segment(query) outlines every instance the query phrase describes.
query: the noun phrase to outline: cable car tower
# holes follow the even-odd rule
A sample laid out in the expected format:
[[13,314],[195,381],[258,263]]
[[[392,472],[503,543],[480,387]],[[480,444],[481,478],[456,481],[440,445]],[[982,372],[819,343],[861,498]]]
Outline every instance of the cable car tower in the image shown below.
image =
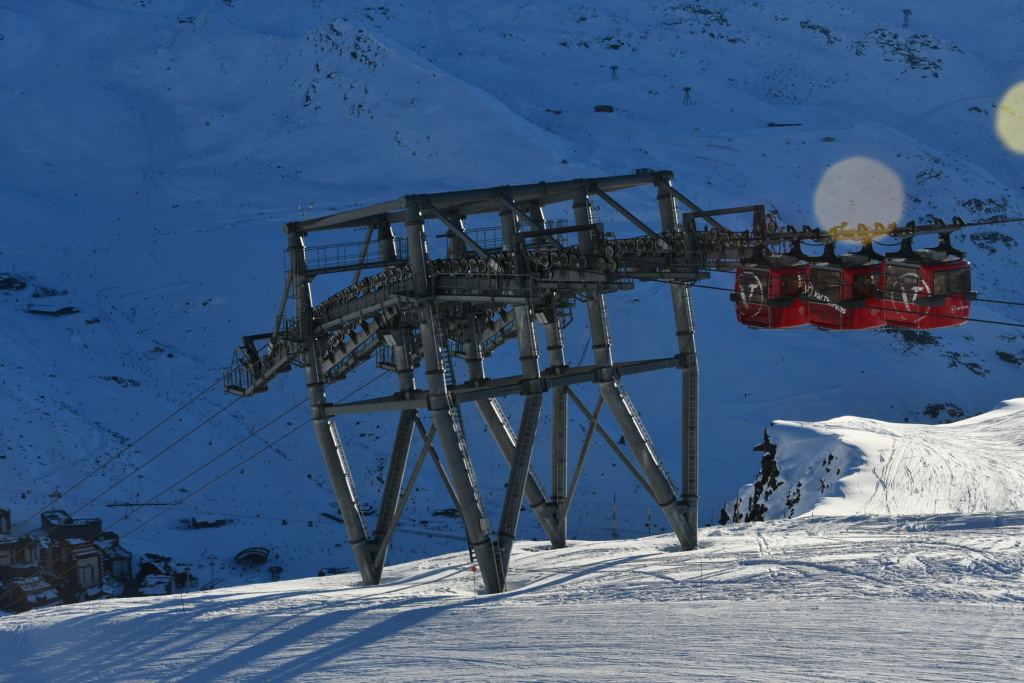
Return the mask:
[[[750,312],[798,309],[783,317],[786,327],[811,323],[806,305],[828,295],[805,287],[812,266],[801,257],[800,244],[859,239],[866,244],[883,235],[903,238],[901,296],[918,296],[909,271],[926,259],[908,246],[915,235],[931,232],[947,236],[964,224],[823,230],[777,226],[761,205],[703,211],[672,186],[672,172],[658,172],[402,197],[386,203],[286,225],[289,274],[272,332],[244,337],[225,380],[227,391],[244,397],[263,392],[271,380],[294,367],[304,369],[314,429],[364,584],[379,584],[389,543],[427,455],[433,458],[461,516],[488,593],[503,592],[524,497],[554,549],[566,546],[568,513],[593,432],[599,432],[664,513],[683,550],[696,548],[698,521],[698,371],[690,288],[713,270],[735,271],[737,319],[752,326],[771,327],[771,317]],[[618,363],[613,357],[607,296],[633,288],[636,281],[661,282],[670,289],[678,354]],[[399,413],[374,530],[368,530],[344,447],[332,417],[379,410]],[[629,375],[670,368],[681,369],[681,478],[677,486],[626,390]],[[510,468],[497,526],[485,511],[463,422],[463,410],[475,407]],[[373,360],[395,376],[394,393],[346,403],[330,402],[326,387],[344,381],[355,368]],[[585,308],[593,356],[588,363],[573,365],[566,356],[563,331],[575,306]],[[571,481],[568,475],[568,402],[573,401],[591,424]],[[532,465],[543,406],[550,396],[551,478],[547,488]],[[658,225],[648,225],[611,195],[627,190],[647,191],[657,207]],[[518,373],[491,378],[483,362],[506,343],[518,350]],[[594,202],[601,202],[629,222],[631,235],[609,233],[594,218]],[[310,285],[317,277],[352,273],[352,284],[316,302]],[[631,459],[597,422],[605,405],[618,425]],[[320,247],[305,244],[309,236],[330,231],[363,236]],[[947,305],[932,298],[905,312],[891,295],[888,301],[905,322],[922,319],[924,305]],[[581,383],[596,385],[598,404],[589,410],[572,388]],[[750,229],[729,230],[717,219],[736,214],[751,214]],[[521,395],[521,412],[510,420],[497,399]],[[886,298],[882,274],[868,287],[871,297]],[[417,432],[423,445],[415,457],[411,446]],[[467,221],[490,223],[487,229],[468,229]],[[949,246],[946,260],[965,263]],[[455,364],[463,365],[462,382],[456,380]],[[429,429],[420,418],[429,413]]]

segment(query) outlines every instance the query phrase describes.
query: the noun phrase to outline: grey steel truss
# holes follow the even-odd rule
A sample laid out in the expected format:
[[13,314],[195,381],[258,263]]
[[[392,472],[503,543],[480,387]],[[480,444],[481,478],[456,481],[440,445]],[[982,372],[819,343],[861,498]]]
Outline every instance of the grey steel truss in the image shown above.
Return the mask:
[[[524,497],[554,549],[566,546],[568,513],[593,437],[600,434],[662,510],[683,551],[696,547],[698,520],[698,371],[690,287],[714,269],[729,269],[771,246],[793,246],[803,239],[827,240],[819,230],[778,228],[761,206],[702,211],[672,186],[672,172],[660,172],[402,197],[394,201],[286,225],[290,271],[273,332],[245,337],[226,379],[226,390],[245,397],[265,390],[271,379],[295,366],[305,370],[313,425],[363,581],[379,584],[389,543],[427,455],[431,456],[454,500],[488,592],[503,592]],[[635,280],[665,283],[671,291],[679,353],[669,357],[615,362],[606,296],[634,287]],[[375,528],[368,531],[351,469],[332,417],[374,411],[398,411],[398,422]],[[676,486],[624,386],[628,375],[669,368],[681,369],[681,481]],[[463,408],[475,405],[510,469],[497,527],[486,514],[463,424]],[[330,403],[326,389],[372,359],[396,375],[395,393],[346,403]],[[585,306],[593,350],[592,363],[574,366],[565,355],[563,333],[568,313],[578,304]],[[532,464],[545,394],[551,394],[551,494]],[[590,424],[573,475],[569,477],[567,428],[570,402],[578,407]],[[659,224],[652,228],[610,195],[625,190],[652,192]],[[515,340],[521,370],[512,376],[488,377],[483,361],[499,347]],[[352,284],[317,304],[309,284],[321,275],[352,272]],[[306,246],[311,233],[362,230],[363,240],[328,246]],[[593,217],[594,202],[608,206],[633,235],[608,233]],[[753,213],[752,229],[732,232],[719,224],[717,216]],[[517,421],[511,421],[496,399],[514,395],[525,397]],[[598,421],[606,407],[621,432],[628,455]],[[597,385],[598,405],[590,409],[572,387],[582,382]],[[468,230],[465,221],[493,214],[498,224],[489,231]],[[423,443],[407,476],[415,434]],[[455,381],[455,360],[464,363],[464,381]],[[550,221],[545,216],[557,208],[566,218]],[[425,386],[416,386],[416,370],[425,371]],[[422,410],[432,417],[429,431],[420,420]],[[440,243],[446,252],[438,258],[428,252]],[[289,299],[294,303],[294,318],[285,315]],[[546,353],[542,356],[537,332],[542,332]]]

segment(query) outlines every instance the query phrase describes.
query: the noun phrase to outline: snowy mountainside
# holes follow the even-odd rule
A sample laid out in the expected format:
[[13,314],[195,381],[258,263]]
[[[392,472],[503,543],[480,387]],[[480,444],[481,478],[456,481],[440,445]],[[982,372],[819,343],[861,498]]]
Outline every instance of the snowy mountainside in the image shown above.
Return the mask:
[[0,647],[5,655],[0,681],[31,683],[69,678],[78,681],[328,681],[332,680],[473,681],[488,677],[516,681],[664,680],[680,676],[701,680],[1018,681],[1024,669],[1021,512],[1002,515],[940,515],[903,518],[805,518],[701,529],[698,550],[681,554],[671,534],[619,541],[572,541],[566,549],[546,550],[540,542],[516,544],[506,594],[484,596],[463,552],[389,567],[384,584],[365,588],[354,574],[50,608],[0,618]]
[[[192,0],[51,0],[0,6],[0,203],[6,208],[0,239],[0,400],[0,503],[29,528],[50,503],[102,519],[136,551],[171,555],[231,583],[257,580],[224,561],[237,549],[261,544],[274,548],[287,579],[350,562],[341,526],[321,514],[335,509],[315,440],[307,429],[287,435],[305,419],[302,380],[285,375],[263,396],[234,403],[215,390],[189,402],[219,377],[241,335],[269,329],[283,286],[281,223],[416,193],[624,173],[643,167],[672,169],[676,187],[706,209],[765,203],[790,224],[819,224],[814,198],[820,194],[845,197],[851,220],[908,220],[961,213],[969,222],[1024,216],[1022,163],[992,132],[1003,92],[1024,79],[1018,36],[1024,10],[1011,2],[914,4],[909,29],[889,3],[673,2],[499,5],[482,12],[477,3],[379,3]],[[771,419],[821,421],[843,413],[896,422],[977,413],[1019,392],[1024,366],[1024,336],[1013,326],[976,324],[934,333],[754,332],[737,327],[732,306],[720,290],[695,291],[702,384],[702,521],[715,522],[720,507],[758,469],[748,450]],[[605,449],[594,448],[569,525],[582,539],[607,537],[615,513],[620,533],[643,533],[651,500]],[[617,361],[675,354],[666,293],[651,285],[609,300]],[[974,262],[975,287],[986,300],[1020,302],[1019,226],[969,227],[954,239]],[[451,507],[439,478],[426,474],[403,522],[393,555],[397,560],[459,548],[457,524],[436,512]],[[679,396],[678,375],[665,371],[626,383],[671,472],[678,475],[678,403],[649,397]],[[390,449],[391,415],[339,419],[350,460],[371,501]],[[876,217],[874,197],[856,195],[857,185],[820,187],[830,168],[863,156],[883,162],[900,180],[902,202]],[[489,510],[499,508],[506,469],[476,416],[466,418]],[[1012,325],[1024,323],[1021,308],[979,300],[974,316]],[[336,391],[360,399],[387,383],[368,368]],[[200,531],[180,529],[180,519],[233,519],[232,525]],[[237,449],[227,450],[292,406],[299,407]],[[26,314],[26,308],[80,311],[55,318]],[[185,410],[129,450],[129,446],[186,403]],[[524,514],[520,536],[539,536],[535,521]],[[316,281],[315,296],[327,297],[340,285]],[[730,288],[729,275],[714,275],[709,285]],[[574,340],[573,353],[585,359],[587,343]],[[583,440],[583,420],[576,416],[575,446]],[[113,463],[70,490],[105,461]],[[643,220],[655,207],[636,206]]]
[[846,517],[856,515],[904,516],[909,515],[995,513],[1024,509],[1024,399],[1014,399],[982,415],[942,425],[899,424],[854,417],[843,417],[816,423],[776,421],[766,430],[761,471],[756,481],[741,489],[734,504],[722,511],[734,521],[750,521],[810,515]]

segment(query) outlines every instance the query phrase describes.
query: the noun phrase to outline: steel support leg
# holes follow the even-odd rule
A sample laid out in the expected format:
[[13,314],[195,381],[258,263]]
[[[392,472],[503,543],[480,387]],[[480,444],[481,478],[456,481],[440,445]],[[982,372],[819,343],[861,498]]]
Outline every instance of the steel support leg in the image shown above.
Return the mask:
[[[464,438],[460,408],[449,393],[445,380],[442,347],[445,342],[439,331],[436,310],[424,303],[420,309],[420,327],[424,366],[426,373],[429,409],[445,456],[456,501],[466,529],[468,541],[477,559],[486,590],[490,593],[500,592],[503,584],[496,551],[496,547]],[[411,202],[406,208],[406,225],[409,250],[409,264],[412,270],[415,296],[425,300],[429,298],[427,275],[428,249],[419,206]]]
[[363,517],[359,505],[352,473],[340,440],[333,423],[330,419],[322,417],[321,408],[324,402],[323,385],[310,384],[309,389],[311,409],[314,416],[313,425],[340,511],[345,524],[351,546],[364,584],[373,585],[379,582],[379,576],[373,570],[373,553],[368,540]]
[[[516,535],[524,491],[530,470],[540,412],[543,402],[543,384],[540,378],[536,333],[533,323],[533,308],[528,305],[519,305],[514,307],[517,332],[517,339],[523,380],[523,390],[526,396],[508,481],[498,531],[499,569],[501,573],[501,589],[504,590],[509,560]],[[506,244],[514,243],[519,222],[511,211],[502,211],[501,216],[503,237]],[[526,273],[526,266],[524,256],[518,254],[518,272]]]
[[436,330],[436,320],[431,316],[421,325],[421,333],[429,394],[428,403],[445,458],[459,509],[465,524],[470,545],[476,555],[486,590],[490,593],[500,593],[504,583],[501,570],[498,564],[489,520],[486,514],[475,475],[467,450],[459,408],[447,391],[444,379],[439,335]]
[[[552,497],[549,505],[557,531],[558,544],[552,538],[552,548],[560,548],[565,547],[567,535],[567,517],[571,496],[568,492],[567,464],[568,430],[567,388],[558,386],[551,389],[551,443]],[[549,368],[552,373],[559,374],[566,368],[562,330],[555,308],[544,309],[540,318],[545,332]],[[544,208],[538,203],[531,206],[531,218],[539,225],[545,225]],[[587,451],[584,449],[580,464]]]
[[[696,549],[699,520],[698,514],[699,444],[699,372],[695,336],[695,329],[690,285],[672,284],[671,289],[682,373],[682,508],[690,535],[682,542],[683,550]],[[670,233],[678,230],[675,198],[672,191],[670,178],[665,178],[659,186],[658,201],[663,232]],[[687,231],[684,236],[691,250],[696,251],[693,232]]]
[[370,585],[379,581],[373,570],[373,552],[368,541],[363,516],[359,505],[352,473],[339,437],[333,423],[324,413],[324,406],[327,402],[325,390],[325,380],[321,363],[323,339],[314,339],[312,332],[312,307],[310,287],[306,275],[304,247],[301,235],[292,232],[289,236],[289,252],[297,321],[301,327],[307,348],[303,354],[313,427],[324,459],[325,464],[347,532],[363,582]]
[[540,412],[543,404],[543,394],[540,377],[536,336],[532,321],[532,312],[528,306],[518,306],[515,310],[518,332],[518,341],[524,382],[527,386],[527,393],[516,441],[516,447],[506,491],[498,533],[498,539],[501,555],[502,581],[503,585],[517,528],[524,490],[531,464]]
[[[588,294],[587,305],[595,362],[598,367],[598,384],[601,394],[611,411],[645,478],[656,502],[662,510],[684,549],[690,541],[691,534],[683,514],[677,492],[666,472],[640,417],[615,374],[611,350],[611,335],[604,295],[592,289]],[[577,224],[583,225],[593,223],[589,199],[584,191],[579,191],[574,202],[574,213]],[[581,232],[581,247],[590,251],[589,236]]]
[[683,550],[696,549],[699,523],[698,513],[699,443],[699,372],[689,285],[672,285],[672,291],[683,376],[682,401],[682,508],[690,534],[683,544]]
[[[567,467],[568,433],[567,388],[559,386],[551,389],[552,403],[551,423],[552,427],[552,447],[551,451],[552,463],[552,496],[551,505],[560,536],[563,540],[562,547],[567,533],[567,513],[569,501]],[[553,310],[548,313],[554,318],[544,324],[547,347],[549,366],[557,374],[565,368],[564,345],[560,326]]]
[[688,543],[690,535],[675,488],[664,469],[661,461],[639,416],[618,380],[599,384],[601,392],[650,486],[656,502],[663,510],[681,545]]
[[498,535],[498,540],[501,554],[502,586],[503,591],[508,567],[509,559],[514,542],[521,510],[524,490],[530,466],[543,399],[543,393],[529,394],[525,403],[516,445],[515,455],[506,489]]

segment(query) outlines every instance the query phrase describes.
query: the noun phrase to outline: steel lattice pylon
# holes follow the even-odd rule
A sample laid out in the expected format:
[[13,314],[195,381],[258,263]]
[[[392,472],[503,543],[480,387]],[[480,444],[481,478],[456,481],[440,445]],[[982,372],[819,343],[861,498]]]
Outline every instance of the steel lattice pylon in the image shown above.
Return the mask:
[[[264,391],[272,378],[294,366],[304,368],[314,428],[362,578],[366,584],[379,584],[389,542],[427,456],[433,458],[462,518],[488,593],[503,591],[524,496],[554,548],[564,547],[567,536],[566,518],[592,437],[601,435],[657,503],[685,551],[696,547],[698,511],[698,370],[689,287],[716,269],[730,269],[772,245],[786,247],[805,239],[824,241],[823,233],[809,228],[779,230],[759,206],[703,212],[672,186],[672,172],[660,172],[402,197],[390,202],[286,225],[290,273],[273,332],[245,337],[226,379],[227,391],[245,396]],[[679,353],[670,357],[615,363],[606,296],[632,288],[635,281],[658,281],[670,287]],[[344,448],[331,420],[336,415],[397,410],[399,417],[375,529],[368,531]],[[681,369],[681,485],[674,484],[625,388],[623,377],[668,367]],[[510,467],[500,518],[495,528],[485,511],[463,427],[462,409],[473,404]],[[372,358],[396,375],[394,394],[346,403],[329,403],[326,389]],[[578,303],[586,308],[593,362],[574,366],[565,357],[563,333],[567,313]],[[531,465],[546,393],[551,395],[551,494]],[[568,404],[575,404],[590,422],[584,445],[570,480],[567,447]],[[658,227],[651,228],[610,195],[621,190],[646,190],[657,205]],[[515,340],[521,369],[513,376],[488,377],[483,360],[499,347]],[[353,272],[352,284],[315,305],[309,285],[317,276]],[[598,199],[627,221],[634,236],[612,235],[594,220],[592,200]],[[312,232],[364,230],[362,242],[311,247],[305,241]],[[733,232],[717,223],[716,215],[753,213],[752,230]],[[631,460],[597,421],[605,406],[612,415],[632,456]],[[517,423],[511,423],[496,399],[514,394],[525,397]],[[572,388],[579,383],[593,383],[599,390],[598,404],[590,410]],[[495,215],[499,225],[488,230],[467,230],[466,220]],[[466,381],[455,382],[454,360],[463,361]],[[416,386],[415,370],[425,370],[425,387]],[[417,433],[423,445],[414,459],[411,448]],[[442,259],[430,256],[430,246],[445,249]],[[538,332],[545,338],[546,358],[541,357]],[[420,419],[421,410],[431,415],[429,430]],[[294,301],[294,318],[285,316],[289,299]],[[562,211],[565,219],[547,219],[552,211]],[[697,231],[698,218],[711,228]],[[687,210],[679,221],[678,203]]]

